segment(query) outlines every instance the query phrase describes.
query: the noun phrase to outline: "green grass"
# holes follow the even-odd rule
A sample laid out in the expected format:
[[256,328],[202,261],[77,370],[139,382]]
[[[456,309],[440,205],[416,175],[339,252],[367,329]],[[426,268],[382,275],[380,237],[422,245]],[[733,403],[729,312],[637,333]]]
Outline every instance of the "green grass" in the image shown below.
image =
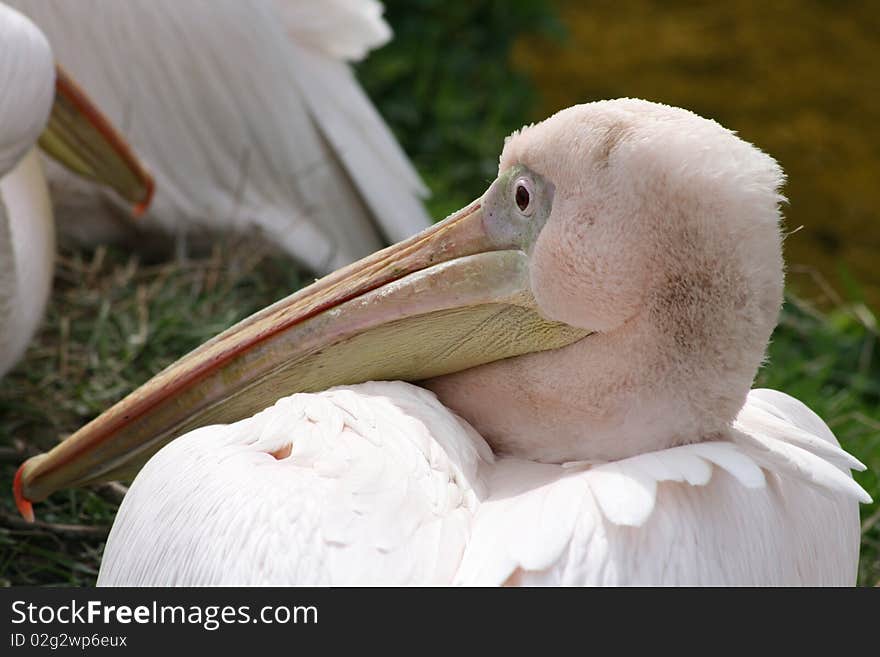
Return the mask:
[[[92,254],[66,253],[59,259],[53,297],[44,325],[24,361],[0,383],[0,490],[10,491],[16,466],[29,454],[47,449],[175,359],[240,318],[285,295],[307,281],[283,259],[237,245],[218,248],[210,258],[144,267],[124,252],[100,249]],[[789,298],[771,345],[769,363],[761,370],[757,384],[783,390],[805,402],[826,420],[845,447],[869,467],[855,478],[880,502],[880,351],[875,320],[863,305],[844,306],[825,316],[802,302]],[[42,526],[27,526],[18,520],[10,494],[0,496],[0,584],[92,585],[96,575],[105,536],[118,505],[119,493],[105,488],[61,491],[35,508]],[[866,585],[880,584],[880,504],[862,506],[864,529],[859,583]]]
[[859,584],[873,586],[880,585],[880,349],[876,318],[863,304],[842,304],[828,314],[822,314],[797,298],[789,296],[769,349],[769,361],[759,373],[756,385],[781,390],[801,400],[825,420],[844,448],[867,465],[867,471],[853,474],[875,501],[873,505],[862,505],[862,541]]

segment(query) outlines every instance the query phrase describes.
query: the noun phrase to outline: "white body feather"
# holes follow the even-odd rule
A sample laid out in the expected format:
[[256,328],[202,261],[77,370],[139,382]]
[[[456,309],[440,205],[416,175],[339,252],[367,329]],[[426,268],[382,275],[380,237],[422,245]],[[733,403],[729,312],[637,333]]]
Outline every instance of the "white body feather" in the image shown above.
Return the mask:
[[6,373],[22,356],[41,320],[51,287],[54,264],[55,236],[52,209],[42,168],[33,146],[46,123],[54,95],[55,77],[52,52],[46,39],[32,23],[19,13],[0,3],[0,92],[0,376]]
[[135,224],[107,193],[52,164],[47,165],[60,228],[84,242],[125,239],[135,226],[176,234],[207,229],[259,230],[303,264],[318,272],[327,272],[427,227],[431,223],[419,199],[427,193],[424,185],[356,81],[346,60],[358,58],[391,36],[381,16],[381,5],[373,0],[290,0],[153,0],[53,2],[45,0],[15,0],[11,3],[32,18],[46,33],[58,58],[120,129],[156,177],[156,194],[147,216]]
[[6,373],[22,356],[40,324],[51,289],[54,268],[55,236],[52,210],[45,179],[39,157],[35,150],[31,150],[11,172],[0,179],[0,376]]
[[[104,585],[317,584],[440,584],[847,585],[855,583],[860,538],[858,503],[869,499],[845,468],[862,465],[841,450],[825,424],[800,402],[774,391],[753,390],[737,421],[737,441],[700,443],[644,454],[611,463],[551,465],[494,456],[482,438],[427,391],[402,382],[375,382],[288,397],[253,417],[233,424],[201,428],[167,445],[143,468],[125,497],[108,540],[98,584]],[[798,467],[792,467],[791,450],[799,450]]]

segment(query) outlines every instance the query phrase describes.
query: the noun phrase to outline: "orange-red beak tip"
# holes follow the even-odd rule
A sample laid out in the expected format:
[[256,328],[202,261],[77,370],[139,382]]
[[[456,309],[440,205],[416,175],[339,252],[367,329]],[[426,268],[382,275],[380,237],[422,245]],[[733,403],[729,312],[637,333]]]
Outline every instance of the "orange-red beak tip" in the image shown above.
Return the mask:
[[22,486],[22,476],[24,465],[23,463],[17,471],[14,477],[13,486],[13,490],[16,507],[25,521],[33,523],[35,519],[32,503],[24,497]]
[[139,218],[143,216],[149,208],[155,191],[155,184],[153,178],[148,175],[147,182],[147,191],[144,199],[133,206],[133,213],[134,217]]

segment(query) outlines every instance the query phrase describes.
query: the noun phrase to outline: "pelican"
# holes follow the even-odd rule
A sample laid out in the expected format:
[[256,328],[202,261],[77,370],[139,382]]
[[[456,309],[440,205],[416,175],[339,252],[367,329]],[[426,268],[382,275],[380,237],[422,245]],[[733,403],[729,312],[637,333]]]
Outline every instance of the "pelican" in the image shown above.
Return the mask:
[[0,86],[4,90],[0,99],[0,268],[0,377],[20,359],[41,319],[51,287],[55,250],[55,228],[45,177],[34,146],[38,138],[48,153],[80,176],[87,176],[99,184],[107,184],[131,205],[145,209],[152,189],[152,180],[119,136],[68,75],[62,71],[56,72],[51,49],[45,37],[33,23],[14,9],[0,3]]
[[98,585],[318,584],[611,585],[854,585],[859,553],[859,503],[871,500],[849,473],[864,466],[840,447],[824,422],[799,401],[777,391],[750,388],[778,316],[783,292],[780,217],[782,171],[773,159],[720,125],[682,109],[630,98],[573,106],[506,139],[497,177],[481,198],[423,233],[348,266],[233,326],[181,359],[53,449],[22,464],[14,488],[22,514],[55,490],[138,473],[119,510],[105,548]]
[[150,209],[137,225],[120,216],[120,205],[97,189],[49,163],[47,171],[61,229],[78,243],[120,242],[153,250],[168,245],[167,236],[199,238],[205,231],[259,232],[309,270],[326,273],[424,229],[431,223],[421,201],[428,191],[389,130],[356,81],[348,65],[389,40],[392,32],[382,18],[382,5],[374,0],[133,0],[124,2],[29,0],[12,0],[12,4],[32,19],[46,34],[59,62],[76,77],[126,137],[155,176],[157,191]]

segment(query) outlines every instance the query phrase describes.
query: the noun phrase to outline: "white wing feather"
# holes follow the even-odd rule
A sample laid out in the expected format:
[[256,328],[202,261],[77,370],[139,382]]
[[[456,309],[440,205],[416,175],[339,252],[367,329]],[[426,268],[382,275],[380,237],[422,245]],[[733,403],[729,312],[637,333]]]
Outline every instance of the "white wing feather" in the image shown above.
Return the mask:
[[[587,517],[581,511],[584,495],[584,484],[572,477],[560,476],[560,467],[515,459],[500,459],[492,468],[487,468],[486,481],[490,494],[481,503],[473,524],[473,530],[454,582],[458,584],[475,585],[496,585],[504,583],[517,583],[511,579],[519,568],[529,568],[540,571],[550,568],[564,552],[572,537],[572,525],[578,517]],[[548,506],[551,500],[555,507]]]
[[377,219],[379,231],[394,241],[399,241],[428,226],[430,222],[419,199],[427,196],[427,189],[346,65],[342,62],[296,44],[290,44],[298,60],[293,72],[316,125],[348,172],[352,182]]
[[[863,464],[840,448],[833,435],[824,423],[804,405],[775,391],[757,390],[750,393],[750,401],[733,424],[732,439],[761,465],[781,474],[787,474],[829,493],[851,497],[863,503],[871,503],[871,497],[849,474],[849,469],[864,470]],[[774,402],[783,409],[773,412]]]
[[[787,401],[780,402],[779,395],[789,400],[798,401],[772,390],[760,389],[752,391],[750,398],[751,404],[744,408],[737,421],[747,424],[751,427],[760,427],[760,432],[769,439],[781,440],[805,450],[836,465],[840,468],[864,471],[867,467],[847,452],[841,449],[833,435],[821,419],[799,401],[800,408]],[[794,425],[800,420],[808,429],[801,429]]]
[[369,51],[387,43],[392,37],[391,29],[382,17],[384,6],[375,0],[276,0],[280,15],[292,40],[339,60],[355,61],[363,59]]
[[653,510],[656,498],[657,478],[640,468],[634,467],[629,463],[622,461],[599,466],[582,475],[605,517],[612,523],[627,526],[641,526]]
[[404,383],[371,383],[288,397],[249,419],[234,424],[201,428],[169,444],[149,461],[133,483],[119,511],[107,544],[98,583],[102,585],[333,584],[402,584],[449,583],[461,560],[481,488],[476,471],[487,446],[474,441],[473,431],[440,405],[432,393]]
[[[803,405],[780,393],[767,394],[753,391],[736,424],[751,437],[733,442],[709,442],[682,446],[605,464],[561,467],[501,459],[488,477],[490,493],[478,509],[473,532],[455,581],[459,584],[650,584],[825,584],[848,585],[855,583],[859,546],[858,502],[870,499],[858,484],[831,462],[845,462],[833,441],[827,448],[818,444],[831,434],[814,414],[804,420]],[[813,445],[817,454],[786,442],[786,433],[779,424],[783,412],[799,421],[788,423],[798,445]],[[773,435],[766,435],[769,407],[783,409],[771,415]],[[562,512],[548,510],[551,498]]]

